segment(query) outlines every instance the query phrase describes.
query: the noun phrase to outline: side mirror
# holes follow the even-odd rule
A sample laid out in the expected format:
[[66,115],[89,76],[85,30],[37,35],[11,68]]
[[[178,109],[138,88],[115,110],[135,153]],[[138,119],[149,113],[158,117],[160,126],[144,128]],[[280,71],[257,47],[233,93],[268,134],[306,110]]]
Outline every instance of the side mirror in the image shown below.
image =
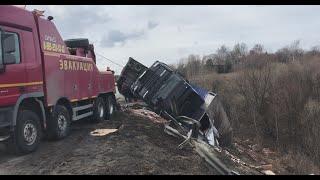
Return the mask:
[[16,51],[15,36],[14,34],[4,33],[1,34],[1,35],[3,50],[3,64],[14,64],[16,62],[16,58],[13,53]]

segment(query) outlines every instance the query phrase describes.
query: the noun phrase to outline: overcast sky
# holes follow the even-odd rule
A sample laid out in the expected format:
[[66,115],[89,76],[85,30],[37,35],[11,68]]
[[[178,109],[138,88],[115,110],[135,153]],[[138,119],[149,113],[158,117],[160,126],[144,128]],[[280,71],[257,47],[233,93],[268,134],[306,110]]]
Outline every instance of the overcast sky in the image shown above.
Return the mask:
[[[94,43],[96,52],[119,63],[124,65],[130,56],[148,66],[150,66],[156,59],[172,65],[190,54],[207,55],[215,52],[217,48],[224,44],[232,48],[234,44],[242,42],[246,43],[250,49],[256,43],[262,43],[268,51],[274,51],[296,40],[300,40],[302,48],[307,49],[313,46],[320,45],[320,6],[204,6],[200,5],[188,6],[123,6],[113,6],[109,5],[103,6],[67,6],[63,5],[55,6],[36,6],[28,5],[27,9],[31,10],[36,9],[41,10],[45,10],[45,16],[50,15],[54,17],[54,21],[63,38],[63,39],[88,37],[90,42]],[[98,66],[103,69],[108,66],[115,70],[117,74],[121,72],[121,68],[98,57]]]

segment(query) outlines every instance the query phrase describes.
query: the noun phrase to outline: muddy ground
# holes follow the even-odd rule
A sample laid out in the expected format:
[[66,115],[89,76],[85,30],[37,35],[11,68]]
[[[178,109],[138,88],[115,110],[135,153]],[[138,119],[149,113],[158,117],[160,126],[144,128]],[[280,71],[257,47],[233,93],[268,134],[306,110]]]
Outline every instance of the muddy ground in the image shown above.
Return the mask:
[[[51,141],[43,140],[38,150],[31,154],[19,157],[7,154],[3,149],[0,152],[0,174],[216,174],[217,172],[209,166],[205,162],[197,153],[190,148],[179,150],[176,146],[182,141],[164,133],[163,127],[160,123],[156,123],[128,112],[117,112],[112,120],[96,124],[91,123],[89,119],[80,121],[73,124],[71,135],[65,139],[58,141]],[[110,128],[119,128],[119,131],[100,137],[92,136],[91,132],[97,129],[108,129]]]

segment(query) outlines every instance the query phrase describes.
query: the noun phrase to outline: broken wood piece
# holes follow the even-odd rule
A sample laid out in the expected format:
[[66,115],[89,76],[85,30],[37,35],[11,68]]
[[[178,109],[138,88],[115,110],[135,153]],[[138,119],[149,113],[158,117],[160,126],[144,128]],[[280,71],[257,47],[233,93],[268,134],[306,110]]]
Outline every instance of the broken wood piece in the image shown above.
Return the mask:
[[258,144],[255,144],[251,146],[251,149],[256,152],[260,150],[258,149],[260,149]]
[[92,136],[104,136],[115,132],[119,130],[117,129],[97,129],[93,131],[90,133]]
[[216,156],[214,152],[214,149],[211,148],[211,146],[202,141],[192,139],[191,141],[195,148],[195,151],[212,167],[220,173],[218,174],[225,175],[235,175],[239,173],[235,173],[226,167],[225,164],[220,161]]
[[259,161],[256,153],[252,150],[248,150],[247,153],[254,161],[258,162]]
[[263,148],[262,151],[263,154],[267,156],[273,154],[275,154],[275,152],[270,150],[269,148]]
[[242,154],[243,153],[245,152],[245,148],[238,144],[239,143],[234,143],[235,146],[237,151]]
[[264,174],[267,175],[276,175],[273,171],[269,170],[265,170],[261,172]]
[[265,164],[267,165],[263,165],[257,166],[257,169],[262,170],[272,170],[272,164]]

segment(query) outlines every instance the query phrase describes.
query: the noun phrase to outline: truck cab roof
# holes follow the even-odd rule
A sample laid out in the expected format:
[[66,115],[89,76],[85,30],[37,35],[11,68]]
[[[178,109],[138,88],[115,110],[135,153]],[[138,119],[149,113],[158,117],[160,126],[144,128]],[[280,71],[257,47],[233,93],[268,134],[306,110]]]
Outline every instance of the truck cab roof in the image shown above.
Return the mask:
[[0,18],[0,24],[9,26],[22,28],[26,30],[32,31],[35,27],[36,29],[32,12],[15,6],[7,5],[4,5],[0,6],[1,17]]

